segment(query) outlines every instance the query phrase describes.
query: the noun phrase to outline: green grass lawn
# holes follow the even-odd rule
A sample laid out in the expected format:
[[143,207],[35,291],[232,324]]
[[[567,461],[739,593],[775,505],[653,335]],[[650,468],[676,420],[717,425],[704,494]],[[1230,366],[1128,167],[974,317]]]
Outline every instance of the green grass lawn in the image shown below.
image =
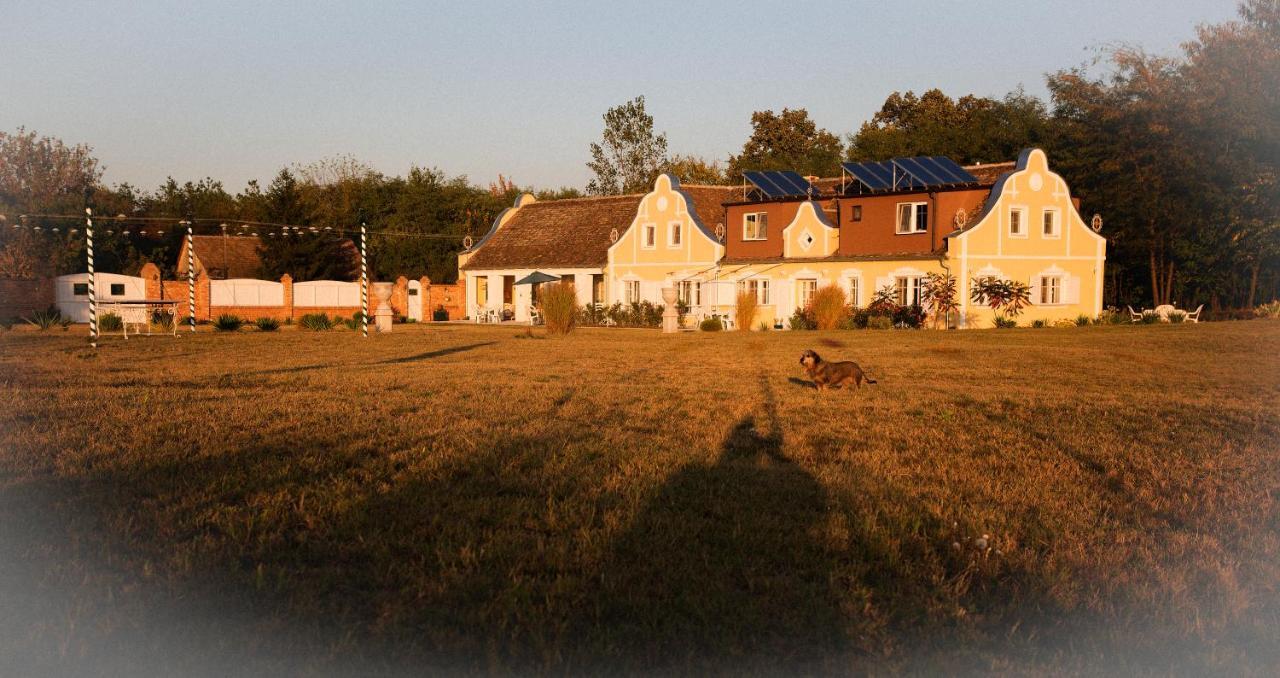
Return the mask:
[[[0,340],[0,675],[79,672],[120,675],[332,673],[371,674],[431,669],[475,673],[836,673],[892,671],[962,672],[1269,673],[1280,668],[1280,322],[950,332],[893,331],[660,334],[655,331],[583,329],[561,339],[496,327],[410,325],[365,341],[355,332],[200,333],[173,338],[108,339],[95,357],[76,332],[5,332]],[[880,384],[819,394],[802,377],[798,355],[811,346],[830,359],[857,359]]]

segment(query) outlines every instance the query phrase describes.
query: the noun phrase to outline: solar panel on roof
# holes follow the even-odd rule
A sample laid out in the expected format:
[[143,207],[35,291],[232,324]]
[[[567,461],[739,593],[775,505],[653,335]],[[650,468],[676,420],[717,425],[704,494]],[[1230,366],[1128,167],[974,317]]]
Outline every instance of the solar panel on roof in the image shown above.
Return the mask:
[[896,167],[908,173],[915,180],[924,187],[946,185],[952,182],[944,176],[938,176],[922,163],[919,158],[896,158],[891,161]]
[[941,167],[953,175],[958,182],[962,183],[980,183],[976,176],[966,170],[952,159],[942,156],[935,156],[928,159],[936,163]]
[[843,168],[869,191],[885,190],[890,187],[890,183],[885,180],[870,168],[871,163],[842,163]]
[[768,198],[805,197],[816,194],[817,190],[799,174],[793,171],[749,171],[744,173],[744,177],[763,193]]

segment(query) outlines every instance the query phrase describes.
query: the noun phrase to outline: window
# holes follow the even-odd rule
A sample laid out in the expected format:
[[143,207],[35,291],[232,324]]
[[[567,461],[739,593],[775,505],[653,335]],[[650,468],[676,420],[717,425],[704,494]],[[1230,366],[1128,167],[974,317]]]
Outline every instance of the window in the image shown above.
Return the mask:
[[125,285],[122,283],[111,283],[110,286],[110,296],[125,296]]
[[852,205],[852,213],[851,220],[855,222],[860,222],[862,219],[862,205]]
[[797,283],[798,301],[801,308],[807,307],[811,301],[813,296],[817,289],[817,279],[799,279]]
[[1047,238],[1055,238],[1059,237],[1059,214],[1057,210],[1053,209],[1046,209],[1043,213],[1043,236]]
[[88,296],[88,283],[73,283],[73,296]]
[[411,287],[407,289],[407,295],[410,296],[418,296],[419,292],[418,288],[413,288]]
[[1011,208],[1009,218],[1009,232],[1011,237],[1026,237],[1025,222],[1025,208]]
[[751,292],[756,296],[758,305],[766,305],[770,304],[769,293],[769,280],[765,279],[753,279],[738,281],[738,292]]
[[488,281],[487,277],[480,277],[476,279],[476,302],[479,307],[486,307],[488,304]]
[[628,303],[640,303],[640,281],[625,281],[625,301]]
[[758,213],[750,213],[744,215],[744,221],[743,240],[763,240],[767,239],[767,213],[762,212]]
[[652,249],[656,247],[656,225],[652,224],[645,224],[644,228],[643,248],[648,249]]
[[679,222],[674,222],[669,225],[669,233],[668,246],[671,248],[678,248],[682,243],[682,224]]
[[897,207],[898,215],[896,233],[901,234],[922,233],[928,231],[928,203],[921,202],[919,203],[899,203]]
[[860,278],[854,277],[849,279],[849,299],[851,304],[856,307],[859,306],[860,290]]
[[1040,295],[1039,303],[1043,305],[1055,305],[1061,303],[1061,276],[1042,276],[1040,279]]
[[693,281],[680,281],[677,288],[679,302],[689,307],[701,306],[701,282]]
[[923,276],[899,276],[895,278],[895,285],[897,293],[897,303],[904,306],[915,305],[922,305],[921,294],[926,278]]

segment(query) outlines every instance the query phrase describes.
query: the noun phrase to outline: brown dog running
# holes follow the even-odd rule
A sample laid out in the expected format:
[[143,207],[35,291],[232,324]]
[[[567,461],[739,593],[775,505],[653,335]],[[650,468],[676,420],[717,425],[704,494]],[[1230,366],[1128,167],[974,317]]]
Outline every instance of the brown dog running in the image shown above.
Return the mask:
[[858,364],[851,361],[829,362],[825,361],[814,351],[810,349],[803,352],[800,362],[805,368],[808,375],[813,381],[817,389],[821,391],[831,386],[842,386],[851,382],[859,389],[863,380],[870,384],[878,383],[865,374]]

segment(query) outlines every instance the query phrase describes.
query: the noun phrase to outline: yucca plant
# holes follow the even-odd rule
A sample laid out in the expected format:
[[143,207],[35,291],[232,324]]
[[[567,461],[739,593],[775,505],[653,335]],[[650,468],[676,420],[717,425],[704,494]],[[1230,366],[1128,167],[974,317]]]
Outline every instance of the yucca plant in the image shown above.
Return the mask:
[[1091,325],[1092,319],[1089,315],[1085,314],[1079,314],[1075,320],[1075,326],[1086,326]]
[[268,332],[273,332],[278,330],[280,326],[279,320],[273,317],[259,317],[254,323],[259,331]]
[[350,318],[341,321],[349,330],[358,330],[362,329],[364,316],[362,312],[356,311]]
[[51,308],[46,310],[33,312],[30,317],[24,318],[26,322],[38,328],[42,331],[46,331],[61,324],[62,317],[59,311],[55,308]]
[[99,329],[105,332],[113,332],[120,331],[123,327],[123,321],[121,317],[114,313],[105,313],[99,317],[98,321]]
[[565,335],[573,330],[578,312],[577,296],[574,285],[568,282],[559,282],[542,287],[540,294],[541,305],[544,320],[548,333]]
[[324,331],[332,329],[334,324],[331,318],[327,315],[323,313],[310,313],[302,316],[299,321],[300,326],[307,330],[316,331]]
[[213,327],[215,331],[230,332],[235,332],[240,330],[245,321],[238,316],[231,314],[221,314],[213,321]]

